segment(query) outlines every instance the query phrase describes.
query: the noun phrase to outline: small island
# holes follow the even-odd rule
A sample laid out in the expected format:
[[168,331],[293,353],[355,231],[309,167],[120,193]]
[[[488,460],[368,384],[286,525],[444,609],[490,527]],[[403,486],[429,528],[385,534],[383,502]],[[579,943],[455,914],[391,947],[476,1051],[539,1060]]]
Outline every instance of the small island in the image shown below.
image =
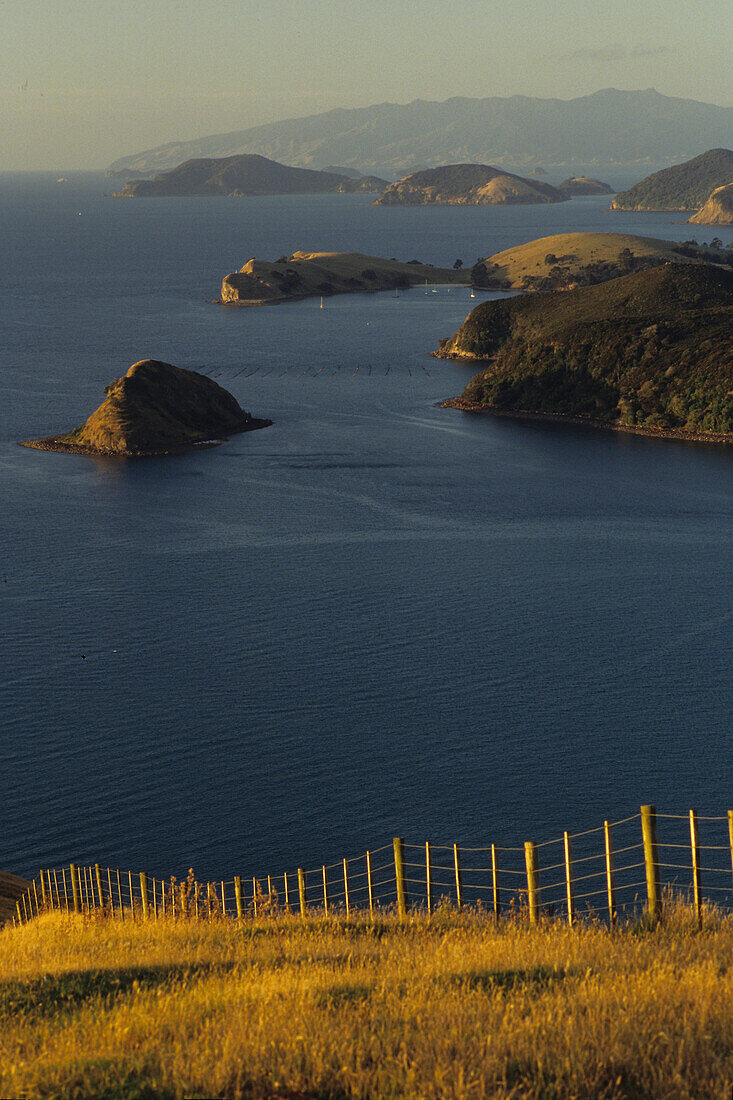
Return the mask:
[[522,296],[483,303],[471,312],[454,336],[442,341],[435,357],[486,362],[483,370],[466,386],[461,396],[444,404],[467,412],[488,411],[506,415],[565,420],[622,430],[700,440],[733,442],[733,273],[710,265],[671,263],[592,286],[561,293]]
[[708,151],[684,163],[653,173],[626,191],[618,193],[611,203],[611,210],[639,212],[672,211],[697,211],[707,201],[714,189],[730,183],[733,179],[733,151],[722,147]]
[[388,182],[377,177],[348,174],[291,167],[255,154],[245,154],[222,158],[201,158],[189,160],[150,179],[129,180],[115,197],[132,197],[222,196],[233,197],[291,194],[382,192]]
[[518,205],[566,202],[568,195],[547,183],[519,176],[488,165],[470,163],[449,165],[415,172],[389,185],[375,204],[384,205]]
[[690,223],[709,225],[733,225],[733,182],[715,189],[700,210],[689,219]]
[[24,441],[20,445],[36,449],[75,454],[136,457],[176,453],[198,446],[210,446],[220,442],[228,435],[270,426],[272,420],[255,418],[243,411],[234,397],[209,377],[153,359],[146,359],[133,364],[124,376],[114,381],[105,389],[106,399],[82,426],[62,435]]
[[348,293],[362,293],[404,289],[423,284],[448,284],[469,285],[471,277],[470,269],[463,269],[460,265],[451,269],[437,267],[414,260],[405,263],[392,259],[388,260],[359,253],[311,252],[299,251],[275,261],[251,259],[238,271],[225,276],[222,283],[220,302],[227,305],[252,305],[275,304],[311,297]]
[[604,195],[613,194],[614,190],[609,184],[591,177],[583,176],[581,177],[572,177],[557,185],[558,190],[570,197],[596,195]]

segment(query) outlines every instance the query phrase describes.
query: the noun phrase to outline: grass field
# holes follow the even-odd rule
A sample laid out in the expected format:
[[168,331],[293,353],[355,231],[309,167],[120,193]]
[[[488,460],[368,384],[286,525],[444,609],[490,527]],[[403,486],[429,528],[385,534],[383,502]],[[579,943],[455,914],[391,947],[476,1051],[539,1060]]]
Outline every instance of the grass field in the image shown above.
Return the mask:
[[136,921],[49,913],[21,927],[0,930],[0,1095],[16,1097],[262,1097],[301,1098],[382,1097],[691,1098],[730,1098],[733,1085],[733,918],[709,912],[699,933],[690,912],[678,906],[653,930],[642,922],[614,932],[595,924],[570,929],[556,922],[534,928],[514,920],[498,927],[486,915],[445,909],[430,918],[415,916],[402,926],[391,916],[372,924],[366,919],[276,917],[242,921]]

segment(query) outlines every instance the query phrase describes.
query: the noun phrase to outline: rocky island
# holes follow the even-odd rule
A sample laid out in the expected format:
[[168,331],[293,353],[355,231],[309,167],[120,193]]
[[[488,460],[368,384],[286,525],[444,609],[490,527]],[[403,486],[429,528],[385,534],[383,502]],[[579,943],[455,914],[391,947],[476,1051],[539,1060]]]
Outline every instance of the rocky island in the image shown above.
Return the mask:
[[611,203],[611,210],[644,212],[659,211],[697,211],[707,201],[714,189],[733,182],[733,151],[722,147],[708,151],[684,163],[653,173],[626,191],[618,193]]
[[405,263],[357,253],[309,252],[299,251],[272,262],[252,258],[237,272],[226,275],[222,282],[220,302],[224,304],[251,305],[276,304],[315,296],[405,289],[423,283],[469,285],[470,269],[448,269],[420,263],[416,260]]
[[380,192],[387,186],[387,181],[371,176],[344,175],[333,172],[291,167],[258,155],[249,154],[220,158],[202,158],[189,160],[150,179],[137,179],[126,183],[116,197],[226,196],[233,197],[286,194]]
[[416,172],[389,185],[376,203],[383,205],[504,205],[566,202],[569,196],[547,183],[519,176],[491,166],[482,164],[454,164]]
[[714,190],[700,210],[689,219],[690,223],[709,225],[733,225],[733,181]]
[[269,426],[273,421],[255,418],[242,410],[234,397],[212,380],[198,373],[156,360],[146,359],[133,364],[124,376],[114,381],[105,389],[106,399],[82,426],[63,435],[25,441],[21,445],[37,449],[89,455],[135,456],[163,455],[221,441],[224,436]]
[[506,415],[565,419],[614,429],[733,443],[733,272],[706,265],[673,263],[559,294],[526,295],[482,304],[472,311],[455,335],[443,341],[434,355],[439,358],[486,362],[459,397],[444,404],[467,411],[490,411]]

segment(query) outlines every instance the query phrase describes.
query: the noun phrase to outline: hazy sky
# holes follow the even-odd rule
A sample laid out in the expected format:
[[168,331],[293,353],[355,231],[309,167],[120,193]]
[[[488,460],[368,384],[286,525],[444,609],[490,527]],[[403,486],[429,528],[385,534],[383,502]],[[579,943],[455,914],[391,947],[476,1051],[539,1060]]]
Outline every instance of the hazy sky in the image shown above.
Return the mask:
[[103,167],[114,159],[170,140],[187,139],[344,106],[466,96],[525,95],[570,98],[611,86],[625,89],[654,87],[661,93],[733,106],[730,53],[733,42],[733,0],[260,0],[0,0],[3,63],[0,78],[0,170]]

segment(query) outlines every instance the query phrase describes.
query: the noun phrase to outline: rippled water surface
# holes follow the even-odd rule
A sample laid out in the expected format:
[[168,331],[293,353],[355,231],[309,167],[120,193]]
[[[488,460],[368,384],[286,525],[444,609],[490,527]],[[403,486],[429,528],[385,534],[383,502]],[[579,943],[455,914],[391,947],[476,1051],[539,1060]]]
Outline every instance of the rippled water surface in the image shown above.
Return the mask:
[[[120,201],[102,197],[102,177],[76,177],[63,186],[44,176],[0,177],[1,408],[0,469],[3,710],[0,866],[23,873],[77,859],[179,874],[192,864],[205,876],[316,864],[383,843],[394,835],[477,844],[549,836],[633,811],[642,802],[720,812],[731,802],[731,558],[733,461],[730,449],[459,414],[436,404],[459,391],[473,372],[428,354],[475,306],[465,290],[345,297],[260,309],[223,309],[213,304],[221,277],[253,255],[271,258],[298,248],[349,249],[450,264],[563,229],[615,229],[679,239],[693,235],[670,216],[611,215],[598,198],[537,208],[406,210],[372,207],[367,197]],[[76,426],[100,402],[104,385],[147,355],[207,371],[272,428],[232,438],[218,449],[159,460],[99,460],[23,450],[15,441]]]

